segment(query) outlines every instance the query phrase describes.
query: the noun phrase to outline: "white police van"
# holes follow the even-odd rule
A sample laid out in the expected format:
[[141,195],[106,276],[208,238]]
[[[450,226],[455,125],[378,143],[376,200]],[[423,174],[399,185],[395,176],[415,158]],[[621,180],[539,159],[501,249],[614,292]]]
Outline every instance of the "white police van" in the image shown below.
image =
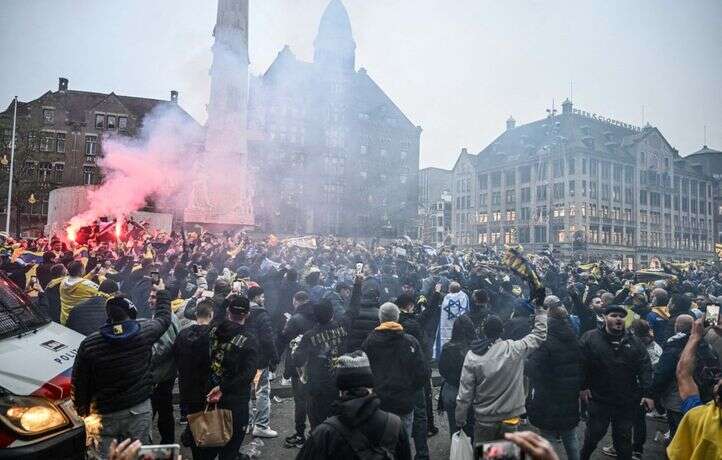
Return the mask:
[[85,459],[85,428],[83,419],[76,414],[70,399],[70,380],[75,355],[84,336],[49,320],[46,315],[34,306],[26,295],[0,273],[0,459]]

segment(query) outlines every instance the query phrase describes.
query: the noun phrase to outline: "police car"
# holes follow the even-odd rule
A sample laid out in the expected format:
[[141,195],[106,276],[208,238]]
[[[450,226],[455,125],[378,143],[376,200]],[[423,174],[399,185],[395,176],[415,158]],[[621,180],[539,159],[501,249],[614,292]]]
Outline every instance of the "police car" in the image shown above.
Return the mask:
[[49,320],[44,313],[32,305],[28,297],[2,274],[0,274],[0,459],[81,459],[85,458],[85,428],[83,419],[76,414],[70,399],[70,380],[75,355],[84,336]]

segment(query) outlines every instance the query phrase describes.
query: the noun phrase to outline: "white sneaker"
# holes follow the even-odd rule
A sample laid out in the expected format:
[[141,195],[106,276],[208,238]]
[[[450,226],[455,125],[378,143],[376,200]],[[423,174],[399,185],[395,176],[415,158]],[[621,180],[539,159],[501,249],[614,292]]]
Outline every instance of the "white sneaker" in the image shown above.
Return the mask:
[[282,378],[281,383],[282,386],[291,386],[292,382],[291,383],[291,379]]
[[278,436],[278,434],[276,431],[269,428],[262,428],[257,426],[253,428],[253,436],[255,437],[266,438],[274,438]]

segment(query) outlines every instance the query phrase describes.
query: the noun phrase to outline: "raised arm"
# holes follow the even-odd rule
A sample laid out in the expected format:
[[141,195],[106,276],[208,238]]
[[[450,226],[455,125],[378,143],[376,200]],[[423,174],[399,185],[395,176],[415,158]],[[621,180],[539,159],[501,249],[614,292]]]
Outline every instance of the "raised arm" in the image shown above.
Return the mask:
[[681,354],[676,369],[676,376],[678,389],[680,397],[683,401],[687,398],[694,395],[699,395],[699,390],[693,378],[693,373],[696,359],[695,357],[697,348],[702,338],[703,330],[702,320],[698,320],[693,323],[691,334]]

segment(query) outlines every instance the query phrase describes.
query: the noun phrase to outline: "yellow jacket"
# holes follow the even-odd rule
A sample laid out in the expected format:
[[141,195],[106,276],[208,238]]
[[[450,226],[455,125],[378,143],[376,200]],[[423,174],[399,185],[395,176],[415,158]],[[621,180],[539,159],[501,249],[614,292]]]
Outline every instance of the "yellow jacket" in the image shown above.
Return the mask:
[[59,289],[61,306],[60,323],[65,325],[69,316],[71,310],[80,303],[92,297],[99,295],[98,286],[93,282],[87,279],[78,277],[74,278],[66,277],[61,280]]
[[721,409],[712,401],[705,405],[697,407],[689,411],[683,418],[671,443],[667,448],[667,455],[670,460],[705,460],[722,458],[722,428]]

